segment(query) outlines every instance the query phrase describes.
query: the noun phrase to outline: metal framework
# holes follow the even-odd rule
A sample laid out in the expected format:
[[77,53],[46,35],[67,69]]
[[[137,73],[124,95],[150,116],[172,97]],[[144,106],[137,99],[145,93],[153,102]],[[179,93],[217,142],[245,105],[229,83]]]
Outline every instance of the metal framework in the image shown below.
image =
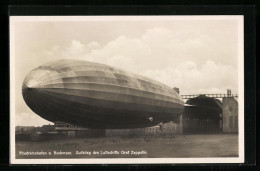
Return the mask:
[[181,95],[182,99],[187,99],[194,98],[200,96],[205,96],[213,98],[222,98],[227,97],[234,98],[238,98],[238,95],[236,94],[197,94],[193,95]]

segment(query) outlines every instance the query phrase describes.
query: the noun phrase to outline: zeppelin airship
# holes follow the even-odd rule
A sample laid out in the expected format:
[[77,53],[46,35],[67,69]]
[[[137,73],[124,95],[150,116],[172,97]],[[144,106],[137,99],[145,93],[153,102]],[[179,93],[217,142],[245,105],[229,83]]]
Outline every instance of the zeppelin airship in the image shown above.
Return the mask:
[[175,121],[182,113],[184,108],[184,102],[175,90],[161,83],[145,77],[106,65],[92,62],[76,60],[58,60],[43,65],[36,68],[29,73],[24,80],[22,87],[22,92],[24,100],[30,109],[35,113],[45,119],[52,122],[60,121],[92,129],[120,129],[141,128],[154,126],[171,121]]

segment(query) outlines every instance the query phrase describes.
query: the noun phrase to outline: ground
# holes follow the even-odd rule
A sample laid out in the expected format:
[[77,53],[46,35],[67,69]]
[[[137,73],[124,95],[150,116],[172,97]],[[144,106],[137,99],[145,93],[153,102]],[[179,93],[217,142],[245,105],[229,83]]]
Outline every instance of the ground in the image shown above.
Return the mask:
[[[16,141],[16,158],[82,158],[139,158],[171,158],[194,157],[192,158],[201,157],[238,157],[238,134],[217,134],[215,135],[185,135],[162,137],[150,137],[128,138],[113,137],[95,138],[70,139],[62,140],[55,140],[39,142],[21,141]],[[38,155],[32,154],[30,155],[26,152],[46,152],[47,155]]]

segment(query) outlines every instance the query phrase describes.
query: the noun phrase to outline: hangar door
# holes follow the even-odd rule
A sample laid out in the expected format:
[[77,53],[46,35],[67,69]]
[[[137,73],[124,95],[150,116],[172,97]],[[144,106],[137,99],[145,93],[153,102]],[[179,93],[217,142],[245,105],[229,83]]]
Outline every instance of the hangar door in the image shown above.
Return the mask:
[[222,105],[220,101],[220,100],[208,97],[202,95],[188,100],[187,100],[186,104],[189,106],[185,106],[183,117],[183,133],[218,133],[222,132]]

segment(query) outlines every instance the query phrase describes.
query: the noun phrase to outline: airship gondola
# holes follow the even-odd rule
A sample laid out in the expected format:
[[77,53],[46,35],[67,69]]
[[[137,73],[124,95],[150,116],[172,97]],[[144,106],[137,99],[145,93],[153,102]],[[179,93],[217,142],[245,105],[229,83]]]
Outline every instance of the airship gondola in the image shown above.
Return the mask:
[[175,120],[182,114],[184,107],[184,103],[180,96],[171,88],[161,83],[145,77],[106,65],[91,62],[75,60],[57,60],[38,67],[31,71],[24,80],[22,87],[22,92],[24,100],[29,108],[35,113],[45,119],[52,122],[60,121],[88,128],[97,129],[116,129],[139,128],[153,126]]

